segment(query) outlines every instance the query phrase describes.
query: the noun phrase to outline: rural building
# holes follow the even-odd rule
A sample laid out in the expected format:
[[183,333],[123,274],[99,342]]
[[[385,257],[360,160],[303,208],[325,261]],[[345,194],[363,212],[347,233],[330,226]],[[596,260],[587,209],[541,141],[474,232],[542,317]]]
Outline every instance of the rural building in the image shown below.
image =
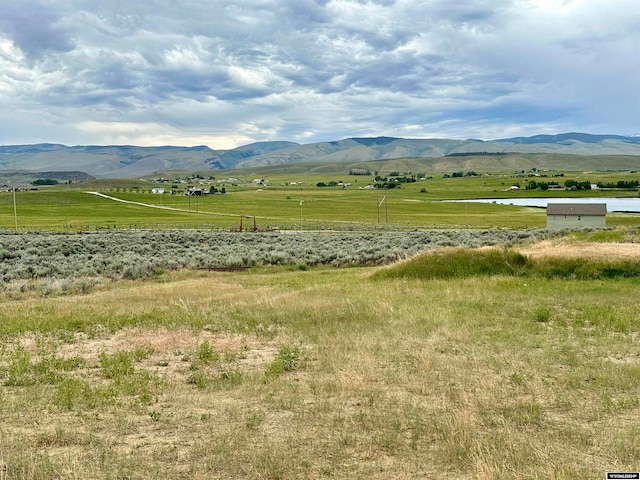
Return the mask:
[[602,228],[606,227],[606,221],[607,207],[605,203],[590,204],[572,203],[549,203],[546,210],[547,218],[547,228],[552,229],[575,228]]
[[[189,186],[185,191],[185,195],[188,196],[200,196],[204,194],[205,194],[205,191],[203,189],[194,187],[193,186]],[[210,192],[206,192],[207,193],[209,193]]]
[[152,188],[151,192],[154,194],[163,194],[165,193],[165,189],[163,188]]

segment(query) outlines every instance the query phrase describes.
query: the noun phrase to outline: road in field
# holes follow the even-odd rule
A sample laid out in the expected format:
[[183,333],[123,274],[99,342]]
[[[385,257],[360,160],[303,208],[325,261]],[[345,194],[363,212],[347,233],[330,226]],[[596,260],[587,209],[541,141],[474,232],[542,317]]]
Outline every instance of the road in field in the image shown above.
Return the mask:
[[203,211],[198,211],[198,212],[191,210],[173,207],[158,205],[144,203],[121,199],[103,194],[99,192],[92,191],[88,191],[84,193],[96,195],[103,198],[118,202],[152,208],[191,213],[195,213],[213,215],[233,217],[238,217],[238,214],[223,213]]
[[[103,198],[123,203],[152,208],[183,212],[192,213],[212,215],[231,217],[244,217],[244,215],[239,214],[225,213],[202,211],[196,211],[180,208],[151,204],[121,199],[93,191],[87,191],[84,193],[96,195]],[[257,216],[254,218],[276,220],[282,221],[284,219],[280,217]],[[346,223],[348,222],[334,221],[337,223]],[[254,217],[246,217],[250,219]]]

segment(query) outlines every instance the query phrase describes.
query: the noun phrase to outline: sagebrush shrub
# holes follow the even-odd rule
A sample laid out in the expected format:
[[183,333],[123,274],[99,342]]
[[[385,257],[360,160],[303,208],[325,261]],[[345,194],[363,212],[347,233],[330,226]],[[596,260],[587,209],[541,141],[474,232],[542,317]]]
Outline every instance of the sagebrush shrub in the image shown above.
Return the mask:
[[[521,231],[497,230],[472,231],[366,232],[303,233],[290,235],[272,232],[262,233],[237,233],[202,230],[100,231],[91,234],[33,233],[24,234],[0,233],[0,276],[5,282],[4,289],[11,281],[28,280],[40,281],[37,287],[46,295],[60,291],[73,291],[73,283],[61,279],[80,278],[122,278],[137,279],[148,278],[163,270],[211,268],[228,266],[233,267],[274,264],[279,265],[331,265],[337,267],[360,265],[381,265],[414,255],[424,250],[446,246],[474,247],[486,245],[509,245],[526,240],[547,238],[552,233],[540,229]],[[87,281],[81,290],[90,288],[93,281]],[[48,284],[42,279],[51,279]]]

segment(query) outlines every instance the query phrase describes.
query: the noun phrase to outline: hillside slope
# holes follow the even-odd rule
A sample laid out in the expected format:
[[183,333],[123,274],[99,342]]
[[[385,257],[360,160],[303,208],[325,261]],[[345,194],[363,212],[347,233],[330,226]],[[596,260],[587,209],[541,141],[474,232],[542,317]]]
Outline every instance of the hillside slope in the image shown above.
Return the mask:
[[640,171],[640,156],[624,155],[577,155],[550,153],[535,154],[523,153],[509,153],[509,154],[426,157],[419,158],[413,157],[382,160],[328,162],[304,162],[263,166],[253,166],[229,170],[231,176],[240,176],[247,172],[256,177],[267,177],[273,175],[310,173],[311,174],[347,174],[352,170],[367,170],[384,174],[395,171],[402,172],[449,173],[461,171],[467,172],[472,171],[481,172],[528,171],[534,168],[541,170],[586,171]]
[[[170,170],[200,171],[308,163],[349,163],[407,158],[436,159],[431,165],[438,170],[450,170],[452,165],[475,165],[475,169],[525,168],[529,167],[548,168],[537,164],[530,165],[532,156],[525,162],[511,155],[500,158],[486,154],[566,154],[576,156],[640,156],[640,137],[627,137],[612,135],[593,135],[581,133],[569,133],[557,135],[541,135],[493,140],[409,139],[388,137],[350,138],[337,141],[303,144],[282,141],[253,143],[230,150],[213,150],[206,146],[188,147],[163,146],[159,147],[115,146],[67,146],[55,144],[0,146],[0,170],[56,171],[81,171],[100,178],[129,178],[155,174]],[[640,169],[639,161],[630,158],[610,158],[599,168],[616,169]],[[570,161],[577,169],[592,168],[584,166],[593,162],[576,158]]]

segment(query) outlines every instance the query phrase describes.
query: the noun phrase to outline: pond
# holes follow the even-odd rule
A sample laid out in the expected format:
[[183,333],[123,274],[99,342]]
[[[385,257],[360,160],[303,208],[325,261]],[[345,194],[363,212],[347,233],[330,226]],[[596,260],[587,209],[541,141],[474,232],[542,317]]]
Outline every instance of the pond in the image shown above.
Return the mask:
[[548,203],[606,203],[608,212],[640,213],[640,197],[604,197],[578,198],[574,197],[568,198],[561,198],[555,197],[553,198],[530,198],[484,199],[452,200],[455,202],[492,203],[508,205],[525,206],[546,208]]

